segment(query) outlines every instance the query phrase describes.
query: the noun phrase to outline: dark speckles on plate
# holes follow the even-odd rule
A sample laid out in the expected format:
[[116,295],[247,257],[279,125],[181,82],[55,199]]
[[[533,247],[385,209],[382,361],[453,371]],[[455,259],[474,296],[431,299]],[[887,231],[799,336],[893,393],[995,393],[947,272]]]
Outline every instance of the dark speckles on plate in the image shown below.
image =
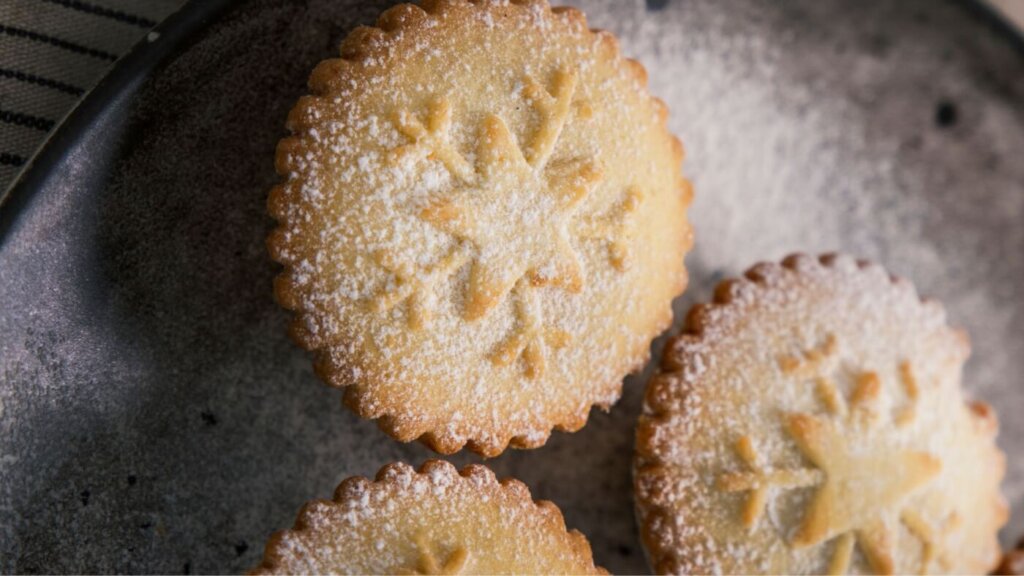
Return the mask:
[[[0,206],[0,223],[8,223],[0,249],[0,572],[238,573],[253,567],[272,532],[290,526],[302,501],[329,496],[342,477],[371,474],[390,460],[420,462],[431,454],[419,446],[398,444],[340,407],[342,393],[317,382],[307,356],[287,338],[288,316],[273,303],[271,286],[276,270],[265,252],[267,191],[277,181],[272,158],[289,110],[302,93],[310,70],[356,25],[368,24],[395,0],[256,0],[232,3],[228,16],[214,19],[150,77],[100,86],[103,110],[83,122],[81,138],[56,138],[51,146],[69,146],[32,188],[14,192],[24,198],[13,221]],[[880,261],[947,303],[952,321],[971,330],[973,354],[965,375],[973,394],[998,406],[1004,448],[1019,450],[1024,427],[1024,397],[1013,385],[1024,371],[1023,228],[1024,163],[1014,161],[1024,146],[1024,57],[1017,43],[995,31],[970,2],[954,0],[680,0],[666,1],[578,0],[591,25],[620,34],[624,50],[648,67],[652,92],[668,102],[671,126],[688,149],[684,170],[694,183],[695,250],[687,257],[692,287],[678,303],[676,331],[690,302],[705,297],[722,269],[733,272],[793,251],[843,250]],[[636,532],[630,492],[633,427],[641,407],[644,377],[631,377],[611,413],[595,411],[586,427],[573,434],[555,433],[542,450],[512,450],[487,463],[501,476],[514,475],[562,509],[567,525],[587,534],[597,562],[614,573],[647,573]],[[1024,458],[1010,452],[1007,491],[1014,508],[1007,536],[1024,534]],[[173,47],[174,35],[166,32],[145,50]],[[206,0],[187,4],[185,11],[223,0]],[[457,454],[449,459],[461,465],[473,458]]]
[[935,109],[935,122],[938,127],[943,128],[949,128],[955,125],[958,119],[958,110],[956,104],[949,100],[942,100],[937,105]]

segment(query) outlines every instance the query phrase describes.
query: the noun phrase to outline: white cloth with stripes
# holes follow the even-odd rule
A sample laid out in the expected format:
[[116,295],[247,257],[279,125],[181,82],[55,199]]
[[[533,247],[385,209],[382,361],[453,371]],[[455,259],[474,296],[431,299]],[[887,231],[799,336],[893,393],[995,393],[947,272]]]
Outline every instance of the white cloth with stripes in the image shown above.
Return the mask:
[[0,0],[0,192],[5,189],[51,131],[85,93],[99,81],[117,58],[124,54],[154,26],[182,4],[183,0]]

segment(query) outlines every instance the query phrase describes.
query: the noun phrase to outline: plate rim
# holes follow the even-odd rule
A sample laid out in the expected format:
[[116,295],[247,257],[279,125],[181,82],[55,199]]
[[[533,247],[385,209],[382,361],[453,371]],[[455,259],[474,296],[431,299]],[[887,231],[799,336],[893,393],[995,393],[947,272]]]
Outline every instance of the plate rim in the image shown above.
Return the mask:
[[[129,98],[147,81],[178,58],[200,39],[205,31],[222,23],[231,12],[245,5],[247,0],[187,0],[180,8],[151,31],[160,35],[156,41],[149,41],[145,36],[111,67],[107,74],[61,119],[57,126],[39,146],[6,189],[0,189],[0,253],[8,246],[21,216],[33,209],[33,201],[40,192],[54,186],[54,181],[62,177],[56,171],[96,128],[95,121],[115,100],[127,94]],[[982,0],[945,0],[958,7],[997,42],[1010,46],[1012,51],[1024,59],[1024,32]],[[551,0],[558,4],[580,0]]]
[[141,86],[141,82],[169,63],[195,41],[200,32],[221,19],[228,10],[244,2],[237,0],[187,0],[178,9],[149,31],[112,65],[106,74],[59,120],[58,124],[40,144],[5,190],[0,191],[0,250],[4,246],[17,219],[29,204],[35,191],[45,188],[55,173],[54,168],[66,159],[70,153],[88,134],[94,122],[117,97]]

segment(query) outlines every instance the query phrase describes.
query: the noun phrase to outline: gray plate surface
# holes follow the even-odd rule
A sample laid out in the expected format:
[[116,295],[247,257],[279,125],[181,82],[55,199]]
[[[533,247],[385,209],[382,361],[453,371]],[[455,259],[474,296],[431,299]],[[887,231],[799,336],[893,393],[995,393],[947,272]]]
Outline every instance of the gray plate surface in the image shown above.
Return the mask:
[[[272,265],[262,243],[272,224],[263,211],[267,190],[275,180],[271,160],[287,111],[304,89],[306,75],[354,25],[370,23],[387,2],[261,0],[238,5],[192,40],[169,63],[111,102],[53,170],[47,186],[23,197],[0,245],[0,572],[234,572],[256,565],[268,534],[290,525],[304,500],[327,496],[346,475],[372,475],[382,463],[398,459],[419,463],[431,454],[419,445],[400,445],[340,407],[340,393],[317,382],[309,358],[284,336],[288,317],[271,299]],[[975,348],[965,377],[970,392],[996,405],[1002,417],[1001,445],[1010,453],[1006,492],[1015,505],[1004,543],[1024,532],[1024,56],[1022,43],[971,4],[948,0],[864,1],[675,0],[671,1],[578,1],[594,26],[616,31],[626,53],[648,65],[653,92],[669,102],[672,128],[688,146],[685,169],[695,182],[697,247],[688,259],[693,285],[677,303],[677,317],[717,282],[759,260],[779,258],[791,252],[841,250],[879,261],[947,304],[952,322],[970,330]],[[538,498],[552,499],[592,541],[597,561],[616,573],[647,570],[637,539],[630,492],[630,461],[644,378],[630,377],[622,399],[609,414],[594,413],[582,432],[554,435],[544,449],[510,452],[488,463],[500,474],[524,479]],[[477,459],[464,453],[451,459],[460,464]]]

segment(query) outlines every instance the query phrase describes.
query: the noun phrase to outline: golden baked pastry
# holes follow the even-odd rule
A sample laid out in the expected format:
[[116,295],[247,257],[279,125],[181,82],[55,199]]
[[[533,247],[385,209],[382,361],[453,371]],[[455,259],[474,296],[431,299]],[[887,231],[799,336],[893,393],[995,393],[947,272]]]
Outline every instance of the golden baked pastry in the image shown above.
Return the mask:
[[450,453],[466,445],[484,455],[495,456],[509,444],[523,448],[543,445],[553,427],[569,431],[582,427],[593,404],[606,408],[619,398],[623,376],[645,363],[651,339],[671,322],[670,302],[686,285],[683,257],[692,240],[685,214],[691,192],[680,172],[682,146],[666,129],[667,108],[647,93],[644,67],[621,56],[611,33],[589,30],[581,12],[550,8],[545,1],[476,3],[442,0],[394,7],[383,14],[375,27],[357,27],[341,46],[341,58],[321,62],[308,80],[312,95],[302,98],[287,119],[292,135],[279,144],[276,169],[288,179],[270,193],[269,212],[280,224],[267,241],[273,258],[286,266],[274,285],[279,303],[296,312],[292,333],[301,345],[316,352],[317,373],[330,384],[347,388],[345,402],[364,418],[378,418],[383,430],[403,441],[420,438],[437,451]]
[[532,501],[527,486],[516,480],[497,481],[493,473],[483,465],[469,465],[459,472],[448,462],[433,460],[425,463],[417,472],[404,463],[391,464],[381,469],[373,483],[362,477],[348,478],[337,488],[333,501],[312,501],[300,512],[293,529],[274,534],[266,546],[263,562],[253,574],[607,574],[593,563],[589,542],[577,530],[567,531],[560,510],[549,501]]
[[683,334],[667,347],[662,372],[651,381],[638,427],[635,485],[642,537],[656,570],[663,573],[984,573],[999,561],[998,531],[1009,515],[999,487],[1005,468],[1005,457],[995,444],[997,418],[988,405],[963,401],[960,370],[970,351],[965,333],[948,328],[942,307],[934,301],[921,301],[908,281],[891,278],[882,268],[848,258],[793,256],[779,265],[765,263],[718,287],[713,303],[692,309]]

